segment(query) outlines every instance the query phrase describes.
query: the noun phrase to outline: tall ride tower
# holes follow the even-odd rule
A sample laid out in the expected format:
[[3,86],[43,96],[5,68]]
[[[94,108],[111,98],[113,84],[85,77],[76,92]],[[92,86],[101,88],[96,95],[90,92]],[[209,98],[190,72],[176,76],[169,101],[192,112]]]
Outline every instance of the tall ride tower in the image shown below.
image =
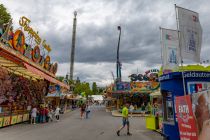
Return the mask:
[[72,40],[72,45],[71,52],[70,63],[71,61],[70,66],[70,80],[73,80],[73,76],[74,66],[74,62],[75,48],[76,34],[76,28],[77,20],[76,15],[77,17],[77,13],[75,10],[74,14],[73,25]]
[[121,31],[121,26],[118,26],[119,34],[118,44],[117,49],[117,60],[116,64],[117,78],[117,82],[121,82],[121,64],[119,58],[119,51],[120,45]]

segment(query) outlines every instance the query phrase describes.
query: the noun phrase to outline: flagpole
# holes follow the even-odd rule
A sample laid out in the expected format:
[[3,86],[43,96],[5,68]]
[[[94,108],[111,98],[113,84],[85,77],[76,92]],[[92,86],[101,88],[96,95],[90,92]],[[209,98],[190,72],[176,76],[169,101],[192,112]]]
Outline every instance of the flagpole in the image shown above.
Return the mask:
[[163,51],[162,53],[163,49],[162,46],[163,48],[162,44],[163,40],[162,39],[162,27],[159,27],[160,31],[160,37],[161,51],[161,56],[162,68],[163,70],[163,64],[164,66],[163,62],[164,64],[163,59]]
[[177,7],[175,3],[175,9],[176,16],[177,28],[178,34],[179,46],[180,52],[181,66],[182,79],[184,92],[184,95],[186,95],[186,92],[185,81],[183,67],[183,60],[181,52],[180,38],[180,34],[178,21],[177,8],[176,7]]

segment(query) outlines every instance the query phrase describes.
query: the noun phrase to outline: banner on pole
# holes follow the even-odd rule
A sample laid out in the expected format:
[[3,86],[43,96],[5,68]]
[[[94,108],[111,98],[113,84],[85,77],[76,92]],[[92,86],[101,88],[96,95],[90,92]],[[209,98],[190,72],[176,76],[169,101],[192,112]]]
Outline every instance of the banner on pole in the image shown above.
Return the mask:
[[192,60],[199,63],[200,61],[200,56],[202,40],[202,28],[199,19],[199,14],[193,11],[179,7],[176,6],[178,15],[178,25],[180,33],[180,44],[181,54],[182,58]]
[[176,115],[178,122],[179,131],[180,135],[180,139],[183,140],[198,140],[197,129],[194,115],[193,114],[191,99],[190,95],[185,95],[187,96],[182,96],[176,97]]
[[180,59],[179,46],[178,31],[169,29],[161,28],[161,41],[162,53],[163,69],[163,73],[165,74],[171,72],[179,66]]

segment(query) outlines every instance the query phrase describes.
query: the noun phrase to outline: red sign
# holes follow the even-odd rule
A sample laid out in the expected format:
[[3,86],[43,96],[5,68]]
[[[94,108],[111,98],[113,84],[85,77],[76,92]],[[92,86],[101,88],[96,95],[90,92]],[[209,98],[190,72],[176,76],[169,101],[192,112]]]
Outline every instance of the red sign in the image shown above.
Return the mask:
[[192,107],[191,99],[190,95],[185,95],[187,96],[182,96],[176,97],[176,116],[178,120],[179,131],[180,135],[180,139],[183,140],[198,140],[197,129],[195,119],[193,114]]

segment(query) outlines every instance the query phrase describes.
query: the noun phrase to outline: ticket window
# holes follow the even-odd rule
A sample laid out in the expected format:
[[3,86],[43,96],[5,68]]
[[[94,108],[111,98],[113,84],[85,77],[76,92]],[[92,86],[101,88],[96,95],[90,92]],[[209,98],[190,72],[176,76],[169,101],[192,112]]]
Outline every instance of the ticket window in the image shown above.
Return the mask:
[[172,96],[172,93],[168,91],[162,91],[162,95],[163,99],[162,98],[163,104],[163,121],[166,123],[174,124],[174,108]]

